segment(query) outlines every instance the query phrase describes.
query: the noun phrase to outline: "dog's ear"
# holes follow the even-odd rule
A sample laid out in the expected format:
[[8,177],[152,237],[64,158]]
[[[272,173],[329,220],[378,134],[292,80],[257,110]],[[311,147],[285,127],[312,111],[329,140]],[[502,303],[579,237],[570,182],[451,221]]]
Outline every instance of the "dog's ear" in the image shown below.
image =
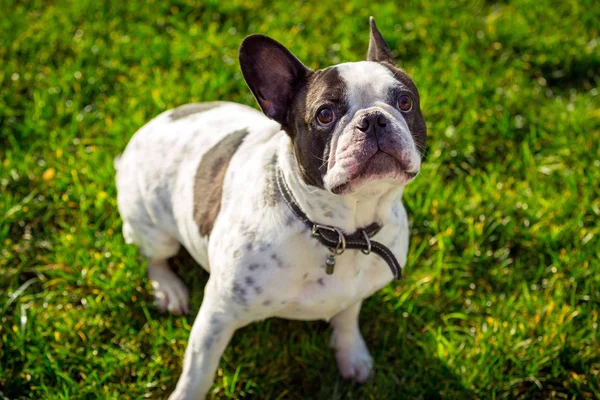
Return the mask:
[[370,37],[367,58],[368,61],[383,62],[387,62],[393,64],[395,63],[391,52],[388,46],[376,25],[374,17],[370,16]]
[[288,50],[278,42],[264,35],[250,35],[242,42],[239,52],[239,60],[243,76],[265,115],[284,125],[286,124],[288,110],[292,103],[296,90],[305,80],[310,70],[306,67]]

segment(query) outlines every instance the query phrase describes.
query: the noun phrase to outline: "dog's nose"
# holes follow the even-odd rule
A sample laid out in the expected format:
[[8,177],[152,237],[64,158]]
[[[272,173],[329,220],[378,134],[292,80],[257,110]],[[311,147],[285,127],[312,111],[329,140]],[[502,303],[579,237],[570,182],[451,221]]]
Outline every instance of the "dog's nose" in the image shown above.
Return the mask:
[[356,126],[360,131],[365,132],[369,131],[372,127],[375,131],[379,128],[385,128],[387,125],[387,118],[379,111],[373,111],[365,114],[361,116]]

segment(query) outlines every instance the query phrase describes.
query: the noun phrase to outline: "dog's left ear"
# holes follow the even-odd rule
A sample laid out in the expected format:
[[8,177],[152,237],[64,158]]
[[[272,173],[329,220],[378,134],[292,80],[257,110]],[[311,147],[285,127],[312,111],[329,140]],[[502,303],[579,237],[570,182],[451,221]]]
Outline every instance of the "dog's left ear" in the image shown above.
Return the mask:
[[310,70],[306,67],[288,50],[281,44],[267,36],[255,34],[247,37],[242,43],[239,52],[239,60],[243,76],[265,115],[285,126],[287,122],[287,115],[299,87],[305,81]]
[[391,52],[388,46],[376,25],[374,17],[370,16],[370,38],[367,57],[367,61],[383,62],[387,62],[393,64],[395,63]]

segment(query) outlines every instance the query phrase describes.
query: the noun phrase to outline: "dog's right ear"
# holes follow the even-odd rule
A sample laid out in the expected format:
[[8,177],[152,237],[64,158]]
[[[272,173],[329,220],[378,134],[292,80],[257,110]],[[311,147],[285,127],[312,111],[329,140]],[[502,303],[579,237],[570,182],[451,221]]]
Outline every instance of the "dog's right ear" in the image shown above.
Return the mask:
[[288,50],[278,42],[264,35],[250,35],[242,42],[239,52],[239,60],[243,76],[254,95],[263,112],[268,116],[281,124],[285,126],[288,111],[293,101],[296,90],[306,78],[310,70],[306,67]]
[[376,25],[375,20],[372,15],[369,20],[370,24],[370,37],[368,50],[367,55],[367,61],[383,62],[387,62],[393,65],[395,64],[394,59],[392,53],[387,44]]

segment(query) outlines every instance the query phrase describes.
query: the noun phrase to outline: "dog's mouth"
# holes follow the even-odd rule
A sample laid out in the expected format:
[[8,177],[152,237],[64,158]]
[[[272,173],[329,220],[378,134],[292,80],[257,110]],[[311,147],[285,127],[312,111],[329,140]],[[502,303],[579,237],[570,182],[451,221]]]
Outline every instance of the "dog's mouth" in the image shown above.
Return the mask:
[[344,182],[333,187],[331,191],[335,194],[341,195],[350,193],[363,184],[376,181],[389,180],[397,181],[402,184],[406,184],[412,180],[418,175],[419,171],[409,171],[401,165],[401,164],[396,158],[385,152],[379,150],[358,168],[356,172],[349,176]]

